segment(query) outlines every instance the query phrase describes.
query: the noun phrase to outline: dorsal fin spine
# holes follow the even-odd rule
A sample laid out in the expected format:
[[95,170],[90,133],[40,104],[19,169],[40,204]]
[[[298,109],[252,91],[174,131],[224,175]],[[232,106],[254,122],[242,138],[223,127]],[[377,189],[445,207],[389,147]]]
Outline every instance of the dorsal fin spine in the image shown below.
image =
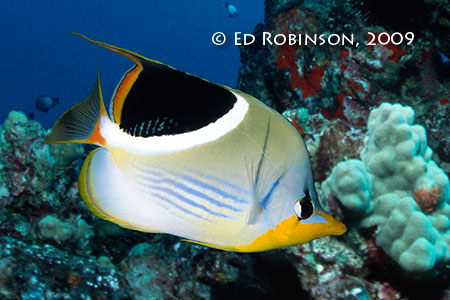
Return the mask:
[[81,37],[85,39],[90,42],[120,54],[126,57],[132,61],[135,65],[129,71],[125,73],[121,81],[115,90],[110,111],[112,118],[115,123],[120,124],[123,105],[126,98],[132,86],[137,79],[139,75],[143,69],[143,62],[149,62],[165,66],[169,68],[174,69],[172,67],[158,61],[143,56],[139,54],[129,50],[121,48],[105,43],[98,41],[93,40],[79,33],[73,32],[72,33]]

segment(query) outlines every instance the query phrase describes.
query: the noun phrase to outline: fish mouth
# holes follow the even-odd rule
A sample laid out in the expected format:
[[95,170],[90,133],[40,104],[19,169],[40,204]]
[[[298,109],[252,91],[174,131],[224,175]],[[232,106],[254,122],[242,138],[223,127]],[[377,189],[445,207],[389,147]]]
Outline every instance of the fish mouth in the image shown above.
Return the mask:
[[347,230],[347,228],[345,224],[337,220],[331,215],[327,214],[328,213],[317,212],[317,214],[325,219],[326,219],[327,223],[325,235],[340,235],[344,234]]
[[346,225],[343,223],[336,221],[336,222],[340,224],[337,226],[336,227],[333,232],[332,235],[341,235],[345,233],[346,233],[347,229]]

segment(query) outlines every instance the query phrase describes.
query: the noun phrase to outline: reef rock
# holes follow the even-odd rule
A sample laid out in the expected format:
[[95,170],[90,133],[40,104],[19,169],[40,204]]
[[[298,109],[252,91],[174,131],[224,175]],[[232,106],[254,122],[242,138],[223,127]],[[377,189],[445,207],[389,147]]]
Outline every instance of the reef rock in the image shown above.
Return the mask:
[[[396,32],[369,21],[365,14],[370,15],[370,11],[361,11],[361,1],[282,1],[266,0],[265,23],[257,25],[253,33],[256,38],[253,44],[240,47],[242,64],[238,82],[238,88],[256,97],[279,111],[306,109],[310,115],[321,114],[329,120],[341,120],[354,128],[361,128],[366,124],[370,110],[383,102],[389,102],[412,106],[416,113],[416,122],[426,127],[427,132],[433,142],[429,144],[444,161],[448,160],[445,150],[445,142],[440,143],[448,134],[450,107],[450,79],[440,71],[441,65],[437,58],[442,50],[438,45],[449,44],[445,36],[435,31],[428,19],[416,18],[427,23],[414,25],[421,28],[420,37],[416,36],[413,42],[408,44],[405,36],[403,43],[388,42],[382,39]],[[323,34],[325,39],[331,34],[353,37],[353,44],[336,45],[305,43],[306,34],[311,36]],[[444,16],[441,20],[448,20],[448,4],[430,3],[433,1],[423,1],[423,5],[433,10],[433,14]],[[274,37],[278,35],[288,36],[294,34],[296,43],[283,42],[281,38],[275,43]],[[378,8],[386,14],[386,7],[380,4]],[[372,45],[368,43],[373,38],[378,42]],[[272,37],[268,40],[264,39],[263,33]]]
[[15,239],[2,237],[0,241],[0,294],[2,299],[132,299],[128,292],[129,288],[124,285],[125,281],[123,276],[114,268],[105,268],[98,264],[92,259],[71,255],[52,246],[48,245],[39,246],[26,244]]

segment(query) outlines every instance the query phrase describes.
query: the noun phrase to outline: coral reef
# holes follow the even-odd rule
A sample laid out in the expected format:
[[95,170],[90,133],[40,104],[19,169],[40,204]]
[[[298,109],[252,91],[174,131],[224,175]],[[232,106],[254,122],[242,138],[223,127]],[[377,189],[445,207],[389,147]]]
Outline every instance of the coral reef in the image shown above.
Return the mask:
[[[290,248],[286,254],[297,270],[302,287],[312,299],[445,299],[448,289],[446,266],[448,262],[447,222],[448,180],[444,173],[450,174],[448,147],[450,103],[449,98],[450,82],[442,70],[442,63],[437,58],[448,43],[445,33],[434,22],[439,19],[445,23],[448,4],[444,1],[418,1],[419,6],[433,12],[431,19],[422,15],[414,19],[416,28],[420,28],[413,43],[395,45],[391,42],[367,45],[370,31],[379,39],[382,32],[393,33],[399,29],[390,25],[400,20],[390,19],[384,24],[376,21],[376,12],[367,10],[362,1],[320,1],[266,0],[264,24],[259,24],[254,31],[256,42],[249,46],[240,46],[242,66],[237,87],[255,96],[282,113],[302,134],[309,149],[316,186],[322,193],[323,206],[350,226],[349,232],[342,238],[320,239],[311,243]],[[351,46],[268,44],[260,40],[264,31],[272,35],[318,33],[354,34],[355,41],[360,43],[359,47]],[[400,110],[407,115],[392,113],[390,122],[386,122],[388,113],[380,114],[377,121],[375,115],[389,106],[373,111],[384,102],[397,103],[413,107]],[[354,257],[362,261],[354,260],[352,267],[345,267],[343,261]],[[373,0],[371,3],[386,13],[386,6]],[[327,265],[321,254],[331,257]],[[427,276],[430,281],[421,281],[420,276]],[[345,253],[343,260],[337,259],[341,253]],[[392,5],[404,6],[404,1]],[[411,11],[420,11],[413,7],[407,7]],[[307,248],[319,243],[317,248]],[[302,259],[292,260],[293,255]],[[396,15],[398,10],[389,11]],[[305,258],[311,259],[310,265]]]
[[[412,106],[416,113],[416,122],[426,127],[430,146],[438,156],[436,161],[448,163],[445,138],[449,135],[449,121],[447,117],[450,113],[450,80],[439,72],[442,63],[436,59],[442,49],[429,40],[442,44],[447,35],[434,38],[440,31],[420,23],[420,19],[429,24],[429,18],[416,18],[423,31],[420,35],[428,38],[416,36],[413,43],[396,45],[391,42],[366,45],[372,34],[376,37],[382,39],[381,32],[394,33],[380,24],[371,24],[361,11],[360,1],[304,1],[281,1],[272,0],[266,1],[265,24],[257,25],[253,33],[257,39],[251,46],[241,46],[241,66],[238,88],[260,99],[280,112],[306,110],[312,117],[319,113],[329,120],[340,120],[357,130],[362,129],[366,123],[370,110],[384,102],[399,103]],[[360,46],[350,45],[303,45],[286,43],[279,45],[262,42],[262,32],[267,32],[274,36],[278,34],[301,34],[328,33],[354,35],[354,43],[358,42]],[[430,1],[419,1],[439,15],[447,15],[448,3],[441,3]],[[372,1],[386,13],[385,6]],[[296,119],[295,112],[291,119]],[[397,9],[390,12],[397,13]]]
[[[362,253],[364,249],[355,249],[349,246],[344,241],[330,237],[327,237],[322,239],[316,240],[308,244],[301,245],[287,249],[285,254],[290,260],[297,270],[302,287],[309,293],[309,298],[315,299],[401,299],[400,293],[387,282],[380,280],[369,279],[370,272],[366,267],[364,261],[365,257]],[[355,242],[358,241],[362,244],[360,236],[351,231],[352,238]]]
[[[185,259],[184,265],[176,262],[171,256],[166,256],[155,247],[148,243],[141,243],[132,248],[127,257],[121,264],[121,268],[131,285],[136,300],[153,299],[171,299],[175,298],[184,299],[192,299],[196,297],[199,299],[209,299],[211,291],[209,287],[198,281],[190,280],[191,271],[193,267],[190,260]],[[170,257],[170,262],[165,259]],[[180,270],[176,268],[183,266]],[[172,277],[170,281],[166,279]]]
[[[28,119],[25,115],[19,112],[12,111],[8,116],[0,133],[0,164],[1,168],[0,179],[2,183],[2,194],[7,195],[12,195],[15,199],[15,205],[16,209],[20,209],[25,203],[37,206],[42,202],[46,202],[50,205],[63,197],[52,197],[47,191],[53,189],[58,190],[58,196],[68,193],[68,187],[67,182],[71,180],[71,176],[76,176],[75,172],[70,173],[73,169],[73,164],[77,158],[81,156],[84,152],[83,147],[79,145],[61,145],[55,146],[43,145],[42,143],[45,132],[41,126],[36,122]],[[68,155],[59,155],[62,153],[71,153]],[[2,201],[2,206],[9,204]]]
[[58,242],[64,241],[70,239],[73,233],[71,229],[68,225],[57,218],[50,215],[45,216],[38,224],[40,231],[43,236],[47,238],[51,238]]
[[104,268],[94,260],[89,258],[76,256],[49,245],[40,246],[27,244],[12,238],[1,237],[0,242],[0,294],[2,299],[131,299],[127,288],[123,285],[124,277],[114,268]]
[[[265,0],[265,24],[257,25],[254,32],[257,39],[251,46],[241,46],[241,67],[238,88],[255,96],[282,113],[302,134],[309,149],[314,175],[323,206],[348,224],[349,230],[345,236],[321,238],[310,243],[257,254],[230,253],[184,242],[175,237],[127,230],[93,216],[78,196],[77,176],[86,151],[79,145],[42,145],[46,130],[20,112],[11,112],[0,130],[0,299],[340,299],[449,299],[450,290],[448,265],[450,261],[450,211],[448,178],[441,169],[450,174],[450,83],[437,58],[442,51],[448,54],[449,39],[440,29],[448,27],[448,1],[418,1],[432,16],[417,17],[414,26],[420,27],[420,37],[410,45],[389,43],[366,46],[368,33],[395,32],[395,22],[376,23],[376,10],[368,11],[359,1]],[[263,45],[261,39],[263,31],[275,34],[325,33],[354,34],[361,46]],[[385,104],[378,107],[383,102],[398,103],[413,107]],[[410,5],[401,0],[397,5]]]
[[342,120],[328,120],[319,114],[310,115],[303,109],[292,109],[283,112],[283,116],[290,120],[302,135],[307,145],[310,154],[314,178],[316,181],[321,182],[331,173],[331,168],[339,162],[351,158],[357,158],[361,149],[363,144],[363,138],[366,132],[366,128],[354,128]]
[[[421,296],[430,294],[436,299],[444,295],[446,286],[438,289],[431,283],[421,285],[422,292],[406,290],[385,268],[395,269],[395,262],[410,272],[427,271],[433,279],[438,275],[446,278],[442,267],[448,258],[447,234],[449,221],[448,189],[442,174],[433,163],[423,128],[413,124],[412,109],[386,104],[371,113],[368,134],[364,128],[355,129],[341,120],[329,120],[301,109],[286,111],[285,116],[293,120],[299,130],[303,130],[310,149],[323,160],[328,159],[338,165],[323,185],[323,192],[334,194],[325,206],[344,218],[349,217],[368,232],[352,230],[343,237],[327,237],[310,243],[258,254],[243,254],[226,252],[184,242],[173,236],[149,234],[123,229],[114,224],[96,218],[86,208],[77,193],[76,175],[81,161],[75,155],[84,155],[83,148],[75,149],[40,144],[45,133],[38,123],[29,120],[21,114],[12,113],[1,130],[2,196],[0,275],[0,295],[6,299],[225,299],[232,297],[251,299],[284,299],[299,298],[322,299],[404,299],[416,293]],[[387,150],[399,157],[388,159],[393,164],[402,164],[401,158],[414,160],[386,174],[376,173],[385,156],[377,157],[377,153]],[[409,178],[401,196],[386,192],[395,181],[397,188],[401,187],[401,173],[398,169],[405,171]],[[340,151],[330,150],[330,144],[337,144]],[[423,158],[422,167],[415,166],[419,161],[415,156]],[[327,174],[330,167],[318,169]],[[368,139],[363,146],[361,141],[365,135]],[[380,231],[372,231],[373,226],[378,226]],[[21,181],[11,180],[25,176]],[[377,267],[383,270],[379,276]]]
[[[2,186],[5,191],[2,197],[1,235],[0,244],[3,250],[0,259],[0,294],[4,299],[57,299],[92,298],[107,299],[223,299],[232,297],[252,299],[289,299],[293,298],[332,299],[400,299],[405,291],[397,283],[374,276],[366,262],[385,264],[387,259],[380,251],[379,240],[367,238],[352,229],[344,238],[328,237],[311,243],[259,254],[242,254],[226,252],[184,242],[173,236],[148,234],[123,229],[114,224],[96,218],[86,208],[77,193],[76,177],[80,161],[74,153],[84,155],[83,149],[55,148],[40,143],[45,133],[38,123],[28,120],[21,114],[12,113],[2,129]],[[304,129],[310,148],[318,154],[330,148],[330,143],[341,143],[342,151],[327,152],[335,163],[350,157],[355,161],[358,154],[367,152],[359,140],[366,134],[364,129],[356,130],[341,120],[330,121],[317,115],[311,115],[304,110],[291,110],[285,117],[295,117],[299,129]],[[336,197],[347,199],[356,215],[376,212],[379,206],[373,203],[372,194],[360,190],[370,190],[376,180],[366,175],[360,161],[351,168],[366,180],[360,184],[352,179],[353,173],[344,168],[334,183],[340,190]],[[423,261],[425,256],[420,250],[427,246],[419,243],[404,260]],[[415,195],[417,199],[430,198],[432,204],[439,195],[434,188],[425,192],[419,189]],[[10,180],[24,175],[29,176],[17,186]],[[432,226],[445,226],[445,220],[437,217]],[[443,212],[438,206],[429,216]],[[426,143],[419,138],[416,142],[426,148]],[[340,212],[343,217],[352,209],[345,209]],[[358,197],[370,201],[357,203]],[[339,184],[339,178],[351,185]],[[418,214],[420,206],[414,201],[416,209]],[[427,230],[415,231],[416,236]],[[337,203],[333,208],[338,209],[341,205]]]

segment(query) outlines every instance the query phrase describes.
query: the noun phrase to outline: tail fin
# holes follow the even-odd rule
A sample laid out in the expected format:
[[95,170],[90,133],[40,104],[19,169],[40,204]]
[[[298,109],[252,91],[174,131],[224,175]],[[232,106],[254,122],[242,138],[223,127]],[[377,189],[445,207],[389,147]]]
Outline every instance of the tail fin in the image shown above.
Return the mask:
[[87,98],[81,102],[73,106],[64,113],[56,122],[49,134],[45,137],[44,142],[48,144],[67,143],[84,143],[100,145],[105,145],[106,143],[105,139],[101,136],[99,127],[101,117],[104,116],[108,117],[106,111],[103,101],[100,84],[100,79],[98,74],[97,80],[92,90]]

